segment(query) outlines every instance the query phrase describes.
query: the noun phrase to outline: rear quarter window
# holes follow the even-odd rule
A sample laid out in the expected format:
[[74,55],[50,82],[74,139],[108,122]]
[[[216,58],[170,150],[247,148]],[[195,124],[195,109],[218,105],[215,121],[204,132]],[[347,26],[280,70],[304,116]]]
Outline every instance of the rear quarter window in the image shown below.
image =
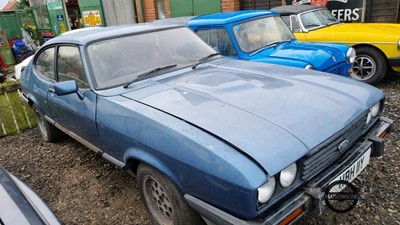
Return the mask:
[[51,79],[56,80],[55,74],[54,71],[54,60],[55,48],[53,47],[54,48],[50,48],[40,53],[36,61],[35,67],[36,69],[40,74],[41,75],[47,77]]

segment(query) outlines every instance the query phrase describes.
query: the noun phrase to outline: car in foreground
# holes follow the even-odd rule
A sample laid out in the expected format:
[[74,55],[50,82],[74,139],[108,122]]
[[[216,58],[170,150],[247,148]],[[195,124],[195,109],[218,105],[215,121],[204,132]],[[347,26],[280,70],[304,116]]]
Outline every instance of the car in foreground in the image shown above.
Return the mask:
[[29,225],[33,224],[40,225],[59,225],[60,223],[54,214],[40,198],[26,184],[3,168],[0,166],[0,195],[1,199],[0,204],[0,225]]
[[356,51],[356,58],[353,64],[353,72],[351,76],[356,79],[371,84],[377,84],[383,79],[390,70],[400,73],[400,24],[380,23],[340,23],[330,12],[327,8],[321,6],[303,5],[296,5],[292,6],[282,6],[271,9],[280,13],[285,22],[294,34],[298,40],[312,42],[330,42],[351,45]]
[[348,77],[350,76],[352,64],[355,58],[355,50],[347,45],[333,44],[322,44],[299,42],[287,27],[277,13],[265,10],[241,10],[243,11],[225,12],[205,15],[192,18],[187,22],[187,26],[194,30],[200,38],[225,56],[243,60],[277,64],[309,69],[313,69]]
[[392,121],[381,116],[384,105],[385,96],[380,90],[358,81],[315,71],[270,64],[237,60],[222,56],[185,26],[145,24],[101,28],[60,36],[44,43],[21,75],[22,99],[33,107],[43,140],[56,142],[65,133],[100,154],[105,159],[136,176],[141,196],[155,224],[274,224],[291,222],[316,206],[322,207],[324,189],[339,178],[351,182],[368,164],[370,157],[384,155],[384,137],[391,129]]

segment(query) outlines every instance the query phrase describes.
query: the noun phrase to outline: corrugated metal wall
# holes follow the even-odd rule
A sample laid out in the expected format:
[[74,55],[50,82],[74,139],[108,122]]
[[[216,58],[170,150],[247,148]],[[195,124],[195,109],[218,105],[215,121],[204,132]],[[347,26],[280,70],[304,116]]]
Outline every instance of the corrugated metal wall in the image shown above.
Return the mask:
[[9,38],[10,39],[19,37],[20,39],[22,36],[21,29],[21,25],[19,21],[15,12],[0,12],[0,30],[6,33],[8,39]]
[[130,0],[102,0],[102,3],[106,22],[107,26],[126,24],[132,23],[136,23],[136,15],[134,5],[134,1]]

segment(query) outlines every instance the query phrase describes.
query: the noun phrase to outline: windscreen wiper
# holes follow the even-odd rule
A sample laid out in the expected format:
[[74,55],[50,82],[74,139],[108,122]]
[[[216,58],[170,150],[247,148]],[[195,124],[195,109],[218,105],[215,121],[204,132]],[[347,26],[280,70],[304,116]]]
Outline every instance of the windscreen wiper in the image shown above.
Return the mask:
[[164,66],[155,68],[145,72],[139,75],[133,80],[127,83],[123,86],[123,88],[127,88],[133,83],[137,81],[152,77],[154,74],[153,73],[161,70],[168,69],[172,68],[177,66],[177,64],[171,64]]
[[293,39],[286,39],[288,40],[284,40],[274,41],[270,42],[263,47],[255,51],[248,56],[252,56],[266,49],[267,48],[272,47],[270,46],[275,46],[280,43],[285,42],[291,41]]
[[305,27],[306,29],[312,27],[319,27],[324,25],[321,24],[309,24],[305,25]]
[[220,53],[213,53],[211,54],[206,56],[198,60],[199,61],[195,63],[192,67],[192,69],[196,69],[197,66],[202,63],[206,60],[213,57],[219,55],[223,55]]

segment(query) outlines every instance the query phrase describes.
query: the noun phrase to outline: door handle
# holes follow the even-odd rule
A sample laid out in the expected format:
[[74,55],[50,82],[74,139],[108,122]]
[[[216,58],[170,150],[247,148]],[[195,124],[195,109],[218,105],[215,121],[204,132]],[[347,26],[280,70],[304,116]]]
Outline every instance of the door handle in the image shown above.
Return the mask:
[[52,93],[55,93],[55,90],[53,86],[52,86],[50,87],[49,87],[48,91]]

